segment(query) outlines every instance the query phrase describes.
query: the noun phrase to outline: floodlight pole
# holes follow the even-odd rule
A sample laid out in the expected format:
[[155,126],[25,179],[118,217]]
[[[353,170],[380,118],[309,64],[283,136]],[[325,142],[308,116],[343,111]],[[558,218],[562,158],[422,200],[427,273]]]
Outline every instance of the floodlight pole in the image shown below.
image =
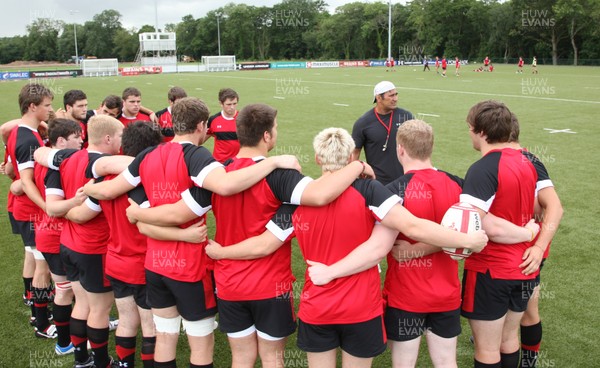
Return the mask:
[[[77,38],[76,29],[76,23],[75,21],[73,25],[74,29],[74,39],[76,59],[76,65],[79,65],[78,50]],[[69,10],[70,14],[72,15],[79,12],[78,10]]]
[[216,12],[215,14],[217,18],[217,23],[218,41],[218,55],[221,56],[221,49],[220,30],[220,18],[222,14],[221,12]]
[[391,0],[388,0],[389,9],[388,14],[388,60],[392,61],[391,60],[391,47],[392,27],[392,11]]

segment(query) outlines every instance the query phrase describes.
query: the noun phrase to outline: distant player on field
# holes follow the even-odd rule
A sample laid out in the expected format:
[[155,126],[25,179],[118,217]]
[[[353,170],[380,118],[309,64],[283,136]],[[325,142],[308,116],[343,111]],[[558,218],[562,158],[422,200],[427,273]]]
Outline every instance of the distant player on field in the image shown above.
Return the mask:
[[172,120],[172,107],[175,101],[181,98],[187,97],[187,93],[183,88],[179,87],[172,87],[168,93],[168,98],[169,106],[155,113],[155,117],[154,121],[159,124],[165,142],[171,141],[174,136]]
[[240,148],[236,133],[236,119],[238,115],[237,107],[239,100],[237,92],[230,88],[224,88],[219,91],[218,98],[221,108],[220,112],[210,117],[208,121],[208,130],[207,134],[214,137],[213,157],[218,161],[222,163],[236,156]]

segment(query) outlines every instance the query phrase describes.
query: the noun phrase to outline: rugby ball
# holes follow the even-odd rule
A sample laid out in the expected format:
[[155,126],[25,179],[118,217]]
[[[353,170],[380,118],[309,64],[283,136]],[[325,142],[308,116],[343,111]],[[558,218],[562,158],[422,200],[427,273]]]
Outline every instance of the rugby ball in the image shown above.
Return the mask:
[[[449,208],[444,215],[440,225],[448,228],[465,233],[473,232],[481,229],[481,219],[477,210],[471,205],[467,203],[456,203]],[[443,251],[455,260],[459,260],[467,258],[472,253],[471,250],[464,248],[452,248],[444,247]]]

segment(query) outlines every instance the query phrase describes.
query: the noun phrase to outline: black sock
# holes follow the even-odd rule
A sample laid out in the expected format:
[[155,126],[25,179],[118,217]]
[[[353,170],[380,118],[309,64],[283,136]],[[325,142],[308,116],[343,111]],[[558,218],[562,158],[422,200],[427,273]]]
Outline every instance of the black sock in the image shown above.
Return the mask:
[[143,337],[142,340],[141,358],[143,363],[143,368],[154,368],[154,354],[156,339],[156,337]]
[[50,292],[49,288],[37,288],[33,287],[32,289],[33,293],[32,297],[33,301],[36,320],[35,326],[39,332],[43,332],[49,327],[50,323],[48,319],[48,297]]
[[177,367],[176,362],[176,360],[171,360],[173,361],[163,362],[155,362],[154,365],[155,368],[175,368]]
[[519,367],[520,359],[520,350],[518,350],[512,353],[501,353],[501,367],[504,368],[517,368]]
[[541,321],[536,324],[529,326],[525,326],[521,325],[520,329],[521,333],[521,351],[522,349],[521,366],[522,368],[526,368],[535,367],[538,357],[539,350],[542,339],[542,325]]
[[212,363],[205,365],[197,365],[190,363],[190,368],[213,368],[213,363]]
[[60,347],[64,347],[68,346],[71,342],[70,333],[70,317],[72,309],[70,304],[65,306],[54,304],[53,312],[54,314],[54,320],[57,331],[57,342]]
[[102,368],[106,367],[110,362],[110,358],[108,354],[108,348],[109,328],[93,328],[88,325],[87,328],[87,333],[90,344],[94,353],[94,363],[97,368]]
[[119,363],[119,367],[128,367],[132,368],[135,366],[136,344],[136,336],[130,337],[115,336],[116,353],[117,353]]
[[501,368],[501,362],[493,363],[492,364],[482,363],[474,359],[474,368]]
[[83,363],[88,360],[89,356],[87,349],[87,343],[88,339],[87,332],[87,320],[82,320],[71,317],[70,322],[70,331],[71,341],[74,345],[75,349],[74,353],[75,361]]
[[30,299],[30,293],[31,295],[33,277],[29,278],[23,277],[24,289],[24,294],[27,299]]

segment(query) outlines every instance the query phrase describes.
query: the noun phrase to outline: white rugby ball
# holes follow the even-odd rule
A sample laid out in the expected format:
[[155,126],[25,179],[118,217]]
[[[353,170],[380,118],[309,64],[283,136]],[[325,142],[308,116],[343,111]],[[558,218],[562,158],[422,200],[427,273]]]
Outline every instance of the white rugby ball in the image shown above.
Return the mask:
[[[441,225],[451,229],[465,233],[470,233],[481,229],[481,219],[477,210],[471,205],[467,203],[456,203],[447,210],[441,222]],[[444,247],[443,251],[455,260],[459,260],[467,258],[472,253],[471,250],[464,248],[452,248]]]

